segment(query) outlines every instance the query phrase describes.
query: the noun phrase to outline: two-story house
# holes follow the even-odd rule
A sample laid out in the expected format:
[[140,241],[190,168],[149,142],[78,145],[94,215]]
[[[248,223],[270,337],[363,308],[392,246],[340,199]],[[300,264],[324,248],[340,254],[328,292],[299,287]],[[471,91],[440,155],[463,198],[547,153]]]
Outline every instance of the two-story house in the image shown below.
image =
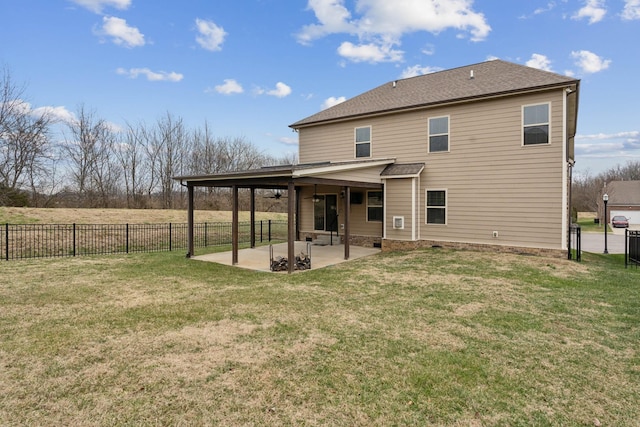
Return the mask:
[[570,186],[578,108],[579,80],[565,76],[500,60],[485,62],[410,78],[392,81],[290,125],[299,135],[299,164],[221,175],[176,177],[188,186],[229,186],[233,188],[282,188],[297,196],[289,198],[290,239],[314,239],[323,234],[336,233],[342,237],[348,257],[348,244],[379,245],[384,249],[427,246],[490,247],[501,250],[560,253],[567,248],[570,220]]

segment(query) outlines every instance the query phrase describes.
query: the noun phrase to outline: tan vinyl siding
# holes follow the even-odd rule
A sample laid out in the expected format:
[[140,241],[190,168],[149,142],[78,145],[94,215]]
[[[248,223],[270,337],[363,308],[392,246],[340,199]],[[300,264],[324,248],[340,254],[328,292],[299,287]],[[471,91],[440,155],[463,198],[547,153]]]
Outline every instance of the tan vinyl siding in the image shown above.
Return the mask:
[[[382,222],[367,222],[366,199],[366,195],[367,189],[359,188],[351,188],[351,193],[362,193],[362,204],[351,204],[351,228],[350,232],[352,235],[382,237]],[[313,201],[311,198],[314,193],[314,187],[303,187],[301,192],[300,215],[300,231],[304,233],[314,233],[313,211]],[[321,195],[328,194],[338,194],[338,220],[340,224],[344,224],[345,214],[345,206],[344,199],[340,197],[341,187],[321,186],[317,186],[317,194]],[[339,233],[341,235],[345,232],[339,224]]]
[[[447,188],[447,226],[425,225],[421,235],[422,239],[473,242],[551,248],[562,248],[563,197],[562,93],[557,90],[554,95],[533,95],[500,101],[484,102],[481,108],[459,108],[451,111],[451,153],[429,155],[422,182],[423,188]],[[522,146],[522,106],[551,101],[550,121],[550,145]],[[492,237],[494,231],[498,232],[498,238]]]
[[[385,181],[386,210],[385,215],[387,227],[386,236],[387,239],[401,240],[412,240],[412,226],[415,213],[412,208],[413,199],[412,196],[412,185],[413,179],[409,178],[401,179],[389,179]],[[393,216],[400,216],[404,217],[404,229],[393,229]]]
[[[560,249],[563,244],[563,174],[565,166],[563,151],[563,89],[461,104],[300,129],[300,161],[304,162],[349,160],[355,158],[353,135],[355,126],[372,126],[372,158],[396,158],[396,162],[425,162],[426,166],[420,178],[419,200],[421,213],[419,237],[423,239],[550,248]],[[522,146],[522,106],[550,102],[550,144]],[[425,191],[427,189],[447,189],[447,225],[425,225]],[[437,117],[449,115],[449,152],[427,153],[428,134],[427,123],[429,117]],[[387,211],[387,237],[391,238],[391,217],[395,214]],[[492,237],[493,230],[498,232],[497,239]],[[405,218],[405,230],[410,223]]]

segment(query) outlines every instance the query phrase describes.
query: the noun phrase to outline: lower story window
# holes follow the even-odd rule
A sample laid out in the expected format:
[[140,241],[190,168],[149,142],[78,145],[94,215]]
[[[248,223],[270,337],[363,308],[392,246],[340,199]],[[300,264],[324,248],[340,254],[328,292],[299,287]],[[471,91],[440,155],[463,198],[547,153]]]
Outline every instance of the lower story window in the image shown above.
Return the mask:
[[367,191],[367,221],[382,222],[383,218],[383,195],[382,191]]
[[426,224],[446,224],[446,190],[427,190],[426,201]]

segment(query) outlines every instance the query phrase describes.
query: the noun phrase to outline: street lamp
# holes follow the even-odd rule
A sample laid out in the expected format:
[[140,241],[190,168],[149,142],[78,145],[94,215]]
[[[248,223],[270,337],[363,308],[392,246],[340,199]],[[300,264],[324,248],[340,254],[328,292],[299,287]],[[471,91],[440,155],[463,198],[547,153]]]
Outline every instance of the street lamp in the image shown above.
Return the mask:
[[607,205],[609,196],[606,192],[604,195],[603,193],[604,211],[604,254],[608,254],[607,243],[607,230],[608,226],[607,217]]

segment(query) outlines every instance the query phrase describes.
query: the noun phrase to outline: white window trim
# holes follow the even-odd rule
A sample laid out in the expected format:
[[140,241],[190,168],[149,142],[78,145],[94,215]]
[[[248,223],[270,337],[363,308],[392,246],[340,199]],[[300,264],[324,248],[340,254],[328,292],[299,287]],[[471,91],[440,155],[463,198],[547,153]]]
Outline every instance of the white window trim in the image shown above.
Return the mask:
[[[367,190],[365,194],[366,200],[365,208],[366,210],[366,222],[377,223],[384,222],[385,216],[385,205],[384,201],[385,193],[383,190]],[[369,207],[378,207],[382,208],[383,213],[383,217],[382,221],[374,220],[369,220]],[[383,201],[381,205],[369,205],[369,201],[368,194],[371,192],[380,192],[382,193]]]
[[[525,147],[546,146],[551,145],[552,141],[551,134],[552,136],[552,125],[551,121],[552,113],[552,102],[540,102],[537,103],[522,105],[521,112],[521,146]],[[525,135],[524,128],[525,130],[524,118],[525,114],[524,111],[526,107],[532,107],[542,105],[546,105],[544,104],[548,105],[548,122],[544,122],[525,125],[528,127],[533,126],[544,125],[548,125],[548,142],[545,144],[525,144]]]
[[[448,212],[449,214],[448,205],[448,200],[449,202],[448,193],[448,189],[444,188],[426,188],[425,191],[425,225],[430,226],[444,226],[448,225]],[[445,206],[435,206],[431,208],[440,208],[445,209],[445,220],[444,224],[437,224],[428,222],[428,210],[430,206],[428,204],[428,192],[432,192],[435,191],[445,191]]]
[[[435,154],[440,153],[446,153],[450,152],[451,146],[451,120],[450,115],[443,115],[439,116],[427,117],[427,152]],[[443,135],[448,135],[447,146],[447,150],[443,151],[430,151],[430,136],[441,136]],[[447,133],[431,134],[430,129],[430,119],[446,118],[447,118]]]
[[[373,156],[372,131],[372,126],[370,125],[368,126],[358,126],[354,128],[354,157],[355,159],[362,158],[372,158]],[[357,154],[357,146],[360,144],[365,144],[368,142],[357,142],[356,140],[357,130],[363,128],[369,128],[369,139],[368,143],[369,145],[369,156],[367,157],[358,157]]]

